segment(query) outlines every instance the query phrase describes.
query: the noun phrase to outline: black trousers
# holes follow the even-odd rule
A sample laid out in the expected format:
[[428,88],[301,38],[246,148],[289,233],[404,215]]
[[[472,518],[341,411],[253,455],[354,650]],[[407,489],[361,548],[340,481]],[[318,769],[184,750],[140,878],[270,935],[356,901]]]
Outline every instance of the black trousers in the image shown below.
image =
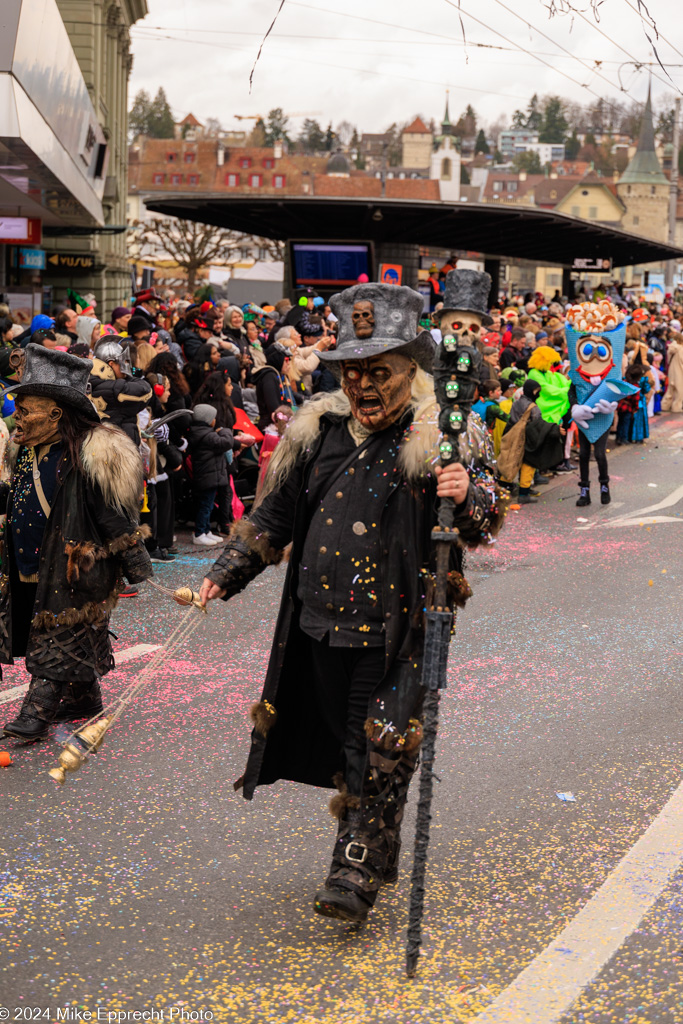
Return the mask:
[[331,647],[326,639],[319,641],[310,639],[311,656],[315,679],[315,692],[318,712],[338,742],[345,764],[345,781],[350,792],[360,796],[366,758],[367,742],[364,728],[368,715],[368,704],[372,694],[384,675],[385,667],[385,646],[362,648]]
[[[598,468],[599,480],[601,484],[607,484],[609,480],[606,450],[609,435],[609,431],[607,431],[591,445]],[[579,432],[579,455],[580,477],[580,486],[589,486],[589,470],[591,443],[580,429]]]
[[156,483],[155,487],[156,495],[156,534],[159,548],[167,549],[172,546],[175,517],[175,508],[174,495],[171,481],[167,479]]

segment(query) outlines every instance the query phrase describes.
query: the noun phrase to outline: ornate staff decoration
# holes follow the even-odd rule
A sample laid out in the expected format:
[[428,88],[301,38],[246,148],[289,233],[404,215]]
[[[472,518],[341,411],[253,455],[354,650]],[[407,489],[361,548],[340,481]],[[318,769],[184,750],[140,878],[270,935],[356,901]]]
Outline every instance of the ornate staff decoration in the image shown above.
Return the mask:
[[[424,909],[425,879],[430,829],[434,774],[433,769],[438,722],[440,691],[447,686],[447,659],[454,623],[454,610],[448,604],[448,586],[449,562],[453,544],[458,542],[458,530],[453,527],[455,505],[452,498],[440,498],[437,524],[431,535],[435,553],[434,604],[427,610],[422,682],[425,692],[423,711],[424,716],[420,779],[406,949],[406,971],[410,978],[415,974],[422,938],[422,921]],[[439,408],[439,425],[442,435],[440,446],[440,461],[442,466],[464,461],[460,443],[466,436],[468,418],[475,398],[481,355],[470,345],[467,333],[463,345],[451,326],[438,348],[433,370],[436,397]]]

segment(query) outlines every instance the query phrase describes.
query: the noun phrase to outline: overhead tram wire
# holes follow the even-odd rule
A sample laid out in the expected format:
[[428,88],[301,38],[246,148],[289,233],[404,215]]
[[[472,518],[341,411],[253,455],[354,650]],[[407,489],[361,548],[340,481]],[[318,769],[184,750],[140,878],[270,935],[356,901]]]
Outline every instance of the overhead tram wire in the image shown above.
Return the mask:
[[[588,85],[577,80],[567,73],[552,65],[532,51],[525,50],[521,45],[517,45],[517,49],[521,50],[541,63],[552,71],[563,76],[581,89],[585,89],[597,98],[604,101],[604,98],[597,93]],[[459,15],[467,17],[486,29],[490,30],[495,35],[501,38],[506,38],[500,32],[483,22],[451,0],[444,0],[444,2],[458,11]]]
[[[307,59],[306,64],[339,70],[349,71],[363,75],[369,75],[382,78],[395,78],[400,80],[413,82],[423,85],[431,85],[467,93],[480,93],[488,96],[492,95],[492,90],[478,88],[468,85],[460,85],[397,74],[393,72],[376,71],[366,68],[351,67]],[[142,38],[149,40],[157,40],[168,39],[185,43],[192,42],[196,45],[211,46],[219,49],[236,50],[245,53],[249,52],[246,48],[232,47],[226,44],[200,40],[189,40],[185,37],[163,36],[150,35]],[[287,60],[291,62],[291,55],[281,54],[271,54],[268,59],[277,60]],[[527,100],[528,96],[506,92],[506,96],[514,99]]]
[[[578,9],[573,12],[578,16],[602,36],[628,57],[630,62],[638,66],[642,66],[640,62],[635,59],[631,53],[605,33],[598,25],[589,19]],[[651,75],[669,89],[673,86],[680,94],[681,91],[672,80],[667,81],[653,71],[650,71]]]
[[[299,33],[288,33],[276,32],[271,35],[270,40],[285,39],[294,39],[304,42],[311,40],[317,41],[367,43],[385,43],[416,46],[415,39],[407,39],[356,37],[343,36],[332,38],[328,35],[315,35],[307,34],[304,41]],[[519,47],[473,41],[440,36],[436,41],[422,41],[417,45],[432,46],[449,46],[472,47],[496,51],[517,52]],[[261,37],[261,33],[228,29],[207,29],[191,28],[187,32],[200,34]],[[163,32],[184,31],[178,26],[161,26],[144,24],[132,26],[131,31],[135,33],[144,32]],[[586,57],[572,54],[570,50],[564,52],[572,59],[591,63],[624,65],[622,60]],[[634,61],[640,67],[659,67],[658,62]],[[543,56],[562,58],[564,54],[546,51],[536,51]],[[683,64],[664,62],[665,67],[681,68]],[[387,27],[396,27],[387,22],[374,22]],[[182,36],[183,41],[187,41],[187,36]],[[352,18],[357,16],[347,15]]]
[[[656,32],[658,37],[680,56],[683,57],[683,52],[676,47],[671,41],[660,32],[658,27],[649,15],[647,17],[635,7],[631,0],[624,0],[625,3],[643,20]],[[666,66],[673,66],[671,65],[665,65]]]
[[497,4],[510,14],[514,16],[530,29],[557,47],[582,65],[590,72],[600,78],[612,88],[625,92],[621,86],[613,83],[607,78],[596,68],[592,68],[579,57],[554,40],[522,16],[502,2],[502,0],[494,0]]

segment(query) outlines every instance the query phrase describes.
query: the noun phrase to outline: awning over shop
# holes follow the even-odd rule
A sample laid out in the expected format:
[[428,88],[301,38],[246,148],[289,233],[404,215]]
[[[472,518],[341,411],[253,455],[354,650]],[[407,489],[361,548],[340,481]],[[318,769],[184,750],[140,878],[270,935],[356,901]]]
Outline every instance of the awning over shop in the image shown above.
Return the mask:
[[102,225],[104,220],[102,207],[107,163],[107,143],[55,0],[33,0],[32,4],[18,0],[2,0],[2,32],[0,36],[0,210],[16,216],[40,217],[45,224],[65,224]]
[[673,259],[683,260],[681,249],[608,226],[548,210],[488,203],[459,203],[378,198],[368,199],[308,196],[281,197],[169,194],[143,198],[148,210],[276,239],[300,238],[326,240],[368,239],[380,244],[411,243],[474,251],[488,257],[515,257],[546,264],[569,266],[578,258],[611,259],[615,267]]

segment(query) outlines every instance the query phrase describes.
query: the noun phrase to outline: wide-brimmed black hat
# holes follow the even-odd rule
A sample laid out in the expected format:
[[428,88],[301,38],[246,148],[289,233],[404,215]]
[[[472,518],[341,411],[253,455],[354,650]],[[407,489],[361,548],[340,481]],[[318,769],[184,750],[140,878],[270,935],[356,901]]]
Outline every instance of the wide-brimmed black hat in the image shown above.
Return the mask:
[[455,269],[447,273],[443,303],[443,308],[438,311],[439,316],[460,311],[473,313],[481,317],[482,325],[488,326],[494,322],[487,311],[491,285],[491,278],[488,273],[467,269]]
[[11,389],[14,396],[33,395],[53,398],[56,402],[74,407],[94,422],[99,422],[99,417],[88,395],[88,385],[93,363],[88,359],[83,359],[58,350],[51,350],[35,344],[27,344],[25,351],[26,355],[24,369],[21,383]]
[[332,363],[355,359],[365,359],[391,351],[399,351],[413,359],[427,372],[431,373],[436,345],[430,333],[420,329],[419,321],[424,305],[423,296],[409,287],[370,283],[356,285],[332,296],[328,302],[339,323],[336,349],[319,352],[321,360]]

